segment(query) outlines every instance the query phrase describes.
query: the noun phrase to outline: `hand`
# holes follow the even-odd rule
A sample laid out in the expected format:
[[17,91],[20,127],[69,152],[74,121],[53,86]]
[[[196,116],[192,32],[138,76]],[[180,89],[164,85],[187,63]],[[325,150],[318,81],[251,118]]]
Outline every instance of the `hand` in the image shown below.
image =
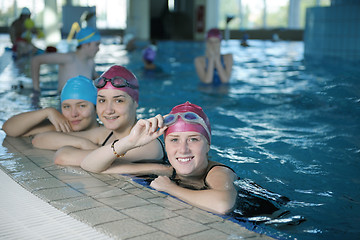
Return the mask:
[[57,132],[71,132],[72,130],[70,123],[62,114],[55,109],[53,108],[46,108],[49,121],[53,124]]
[[206,54],[207,58],[209,58],[210,59],[215,57],[215,53],[213,48],[210,46],[206,49]]
[[167,128],[167,126],[164,126],[163,119],[163,118],[159,113],[158,115],[152,118],[148,119],[140,119],[132,129],[128,137],[129,142],[132,142],[133,147],[139,147],[145,145],[155,139],[162,135]]
[[164,176],[159,176],[151,182],[150,187],[151,187],[159,191],[167,192],[169,188],[170,188],[175,185],[175,186],[177,185],[168,178],[170,177]]
[[211,59],[212,58],[214,58],[215,59],[220,57],[220,49],[212,45],[208,45],[210,46],[207,46],[206,52],[206,56]]

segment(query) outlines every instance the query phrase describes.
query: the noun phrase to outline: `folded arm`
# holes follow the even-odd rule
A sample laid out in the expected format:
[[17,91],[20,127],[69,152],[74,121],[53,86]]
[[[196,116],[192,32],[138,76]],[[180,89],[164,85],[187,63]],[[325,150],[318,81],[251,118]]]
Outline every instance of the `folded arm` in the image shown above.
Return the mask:
[[98,142],[96,138],[98,133],[97,129],[91,129],[91,130],[79,132],[59,133],[61,132],[47,132],[35,135],[36,136],[32,139],[32,143],[34,147],[42,149],[56,150],[64,146],[71,146],[80,149],[86,150],[98,148]]
[[229,169],[222,167],[214,167],[209,173],[206,179],[207,184],[209,185],[210,189],[202,190],[193,190],[181,187],[172,182],[168,177],[160,176],[152,182],[150,186],[157,190],[166,192],[192,205],[208,211],[220,214],[225,214],[229,212],[235,206],[237,192],[233,183],[236,179],[236,175]]
[[162,135],[166,128],[163,125],[163,120],[160,114],[155,117],[147,120],[140,119],[132,129],[129,135],[120,139],[114,143],[108,144],[93,151],[82,161],[81,166],[85,170],[98,173],[107,170],[113,164],[116,159],[118,159],[122,162],[134,162],[142,160],[157,160],[163,157],[162,149],[160,143],[155,139]]
[[[38,133],[49,131],[58,131],[67,132],[71,131],[71,126],[67,119],[59,112],[55,109],[50,107],[48,108],[42,109],[34,111],[26,112],[18,114],[12,117],[5,122],[3,126],[3,130],[10,136],[16,137],[23,136],[29,136],[34,135]],[[48,119],[51,122],[47,122]]]
[[206,61],[205,57],[198,57],[196,58],[195,58],[194,62],[197,74],[201,82],[206,83],[212,83],[213,79],[214,71],[213,72],[214,66],[214,61],[208,61],[208,65],[206,67]]
[[228,83],[231,76],[233,62],[233,58],[231,54],[228,54],[223,56],[224,60],[224,66],[221,62],[221,60],[220,58],[216,58],[214,62],[214,65],[217,70],[222,83]]
[[39,91],[40,91],[40,68],[41,64],[63,64],[70,63],[72,59],[72,55],[71,54],[57,53],[47,53],[49,54],[44,54],[38,55],[33,57],[31,61],[31,77],[33,82],[33,86],[34,90]]

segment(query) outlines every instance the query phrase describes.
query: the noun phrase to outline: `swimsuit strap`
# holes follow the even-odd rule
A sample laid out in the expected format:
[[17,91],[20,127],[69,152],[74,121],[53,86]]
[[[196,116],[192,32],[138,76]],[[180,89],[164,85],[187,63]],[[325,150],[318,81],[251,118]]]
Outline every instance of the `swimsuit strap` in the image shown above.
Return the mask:
[[172,174],[170,178],[170,180],[175,180],[176,175],[176,171],[174,167],[173,170]]
[[208,174],[213,168],[218,166],[227,168],[229,169],[236,174],[236,172],[230,167],[226,165],[220,164],[215,164],[211,166],[208,170],[204,178],[204,186],[205,184],[206,188],[209,188],[208,184],[206,183],[206,179]]
[[105,146],[106,142],[112,137],[113,133],[113,130],[107,137],[103,143],[102,142],[102,146]]
[[162,139],[157,138],[157,139],[160,143],[160,144],[162,148],[163,156],[162,160],[164,164],[165,163],[168,161],[166,161],[167,159],[167,155],[165,150],[164,143],[160,140]]
[[[206,182],[206,178],[208,174],[213,168],[218,166],[227,168],[234,172],[236,174],[234,170],[230,167],[229,166],[217,163],[217,164],[212,165],[207,171],[203,179],[204,183],[204,186],[200,189],[193,189],[196,190],[205,190],[210,188]],[[176,179],[176,171],[173,167],[172,177],[171,175],[170,180],[174,181],[178,186],[180,181],[179,179]]]

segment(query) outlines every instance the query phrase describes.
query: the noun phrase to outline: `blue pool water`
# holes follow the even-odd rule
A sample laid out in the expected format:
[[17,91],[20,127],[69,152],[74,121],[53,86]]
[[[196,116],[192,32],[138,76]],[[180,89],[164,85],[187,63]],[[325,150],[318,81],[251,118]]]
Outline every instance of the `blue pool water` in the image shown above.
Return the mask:
[[[250,48],[242,48],[238,40],[223,42],[222,51],[234,53],[234,67],[230,86],[215,89],[200,86],[193,65],[193,58],[204,53],[203,43],[186,41],[159,41],[157,63],[165,72],[157,75],[144,73],[141,68],[141,49],[128,54],[115,38],[104,38],[97,59],[97,71],[103,71],[113,64],[120,64],[129,68],[138,76],[140,83],[140,106],[138,112],[139,117],[150,117],[158,113],[167,114],[173,106],[188,101],[195,103],[203,107],[211,120],[213,137],[210,155],[212,159],[233,167],[240,177],[249,178],[265,188],[289,197],[292,201],[287,205],[292,214],[305,216],[306,221],[297,226],[270,229],[271,234],[280,238],[315,239],[358,239],[360,235],[360,162],[360,72],[344,70],[332,65],[313,65],[303,60],[303,42],[277,42],[250,40]],[[21,82],[26,86],[30,84],[28,61],[23,60],[15,64],[7,52],[3,50],[7,43],[2,36],[0,54],[0,125],[13,114],[38,107],[57,106],[59,99],[54,93],[56,74],[56,67],[50,66],[42,68],[44,92],[38,100],[31,95],[31,90],[14,88]],[[139,43],[140,48],[145,43]]]

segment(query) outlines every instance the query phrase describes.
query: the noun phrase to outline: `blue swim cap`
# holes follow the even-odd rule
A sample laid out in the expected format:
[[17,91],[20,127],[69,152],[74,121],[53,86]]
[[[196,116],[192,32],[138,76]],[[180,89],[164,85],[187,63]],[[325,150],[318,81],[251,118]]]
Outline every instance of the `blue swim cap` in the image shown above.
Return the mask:
[[155,60],[156,56],[156,47],[152,45],[143,50],[143,59],[147,61],[152,62]]
[[65,100],[72,99],[76,99],[85,100],[90,102],[96,105],[97,94],[97,90],[93,83],[93,81],[83,76],[79,75],[79,76],[69,79],[64,86],[61,93],[61,103]]
[[85,27],[87,28],[83,28],[77,33],[76,38],[78,42],[78,46],[82,45],[83,44],[98,41],[100,41],[101,37],[98,31],[93,28],[89,27]]

